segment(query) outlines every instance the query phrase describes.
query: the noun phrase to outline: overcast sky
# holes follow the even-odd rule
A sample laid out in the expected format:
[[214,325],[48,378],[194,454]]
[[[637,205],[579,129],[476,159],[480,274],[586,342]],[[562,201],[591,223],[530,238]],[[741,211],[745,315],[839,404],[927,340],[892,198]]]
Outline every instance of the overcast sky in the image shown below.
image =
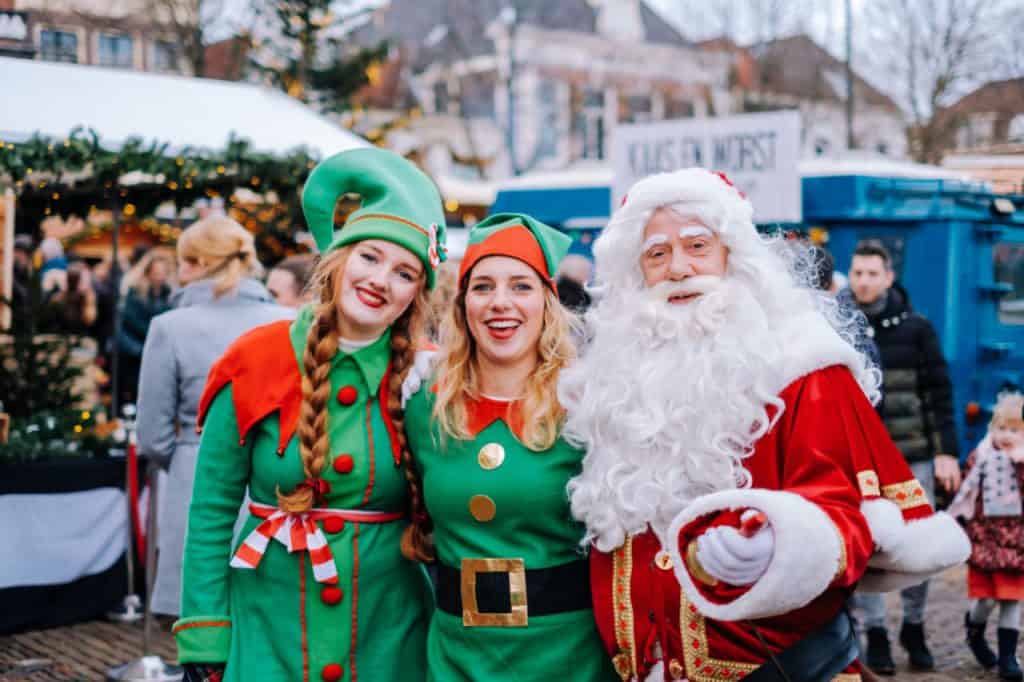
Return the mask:
[[[757,40],[758,36],[755,28],[746,23],[743,8],[755,4],[750,0],[703,0],[699,2],[683,0],[646,0],[649,5],[659,10],[664,17],[670,20],[689,38],[701,39],[713,37],[705,27],[715,24],[711,17],[725,5],[731,5],[738,8],[737,14],[742,23],[738,38],[740,42],[752,42]],[[806,32],[836,56],[845,59],[844,31],[845,27],[845,0],[789,0],[790,5],[801,10],[802,20],[793,21],[785,33]],[[853,26],[856,31],[857,18],[865,0],[852,0]]]

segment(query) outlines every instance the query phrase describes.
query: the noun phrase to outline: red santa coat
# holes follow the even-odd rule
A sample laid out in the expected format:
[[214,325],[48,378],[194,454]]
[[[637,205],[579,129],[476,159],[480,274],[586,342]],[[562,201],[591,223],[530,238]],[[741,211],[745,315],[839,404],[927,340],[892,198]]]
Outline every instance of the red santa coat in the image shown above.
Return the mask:
[[[657,662],[656,645],[663,654],[664,678],[704,682],[739,679],[763,664],[771,653],[783,651],[834,618],[871,563],[878,563],[879,585],[900,586],[890,573],[911,581],[964,560],[970,548],[958,526],[949,517],[934,514],[922,490],[892,442],[859,385],[845,366],[835,365],[800,376],[779,394],[786,408],[774,427],[756,443],[754,453],[744,462],[752,477],[751,488],[723,491],[699,498],[680,514],[669,531],[667,552],[651,531],[631,538],[610,554],[592,550],[591,573],[595,612],[601,635],[623,679],[645,679]],[[775,551],[766,573],[754,585],[739,587],[714,582],[695,560],[696,538],[712,525],[738,525],[739,515],[748,508],[764,511],[775,533]],[[860,679],[856,663],[837,679],[849,682]],[[904,545],[909,542],[922,550],[929,542],[937,547],[924,555]]]

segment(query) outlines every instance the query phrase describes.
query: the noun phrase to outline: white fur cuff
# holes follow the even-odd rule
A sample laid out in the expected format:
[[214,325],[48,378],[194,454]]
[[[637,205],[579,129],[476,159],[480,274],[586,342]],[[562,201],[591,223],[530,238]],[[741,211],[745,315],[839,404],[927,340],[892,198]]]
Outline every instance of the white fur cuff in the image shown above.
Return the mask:
[[942,512],[917,520],[905,521],[898,506],[889,500],[879,498],[863,502],[860,508],[871,530],[876,550],[869,562],[870,569],[898,574],[889,578],[878,576],[866,577],[873,587],[862,586],[871,591],[883,591],[875,585],[898,584],[905,581],[898,578],[899,574],[909,574],[905,580],[915,579],[919,582],[931,575],[938,573],[967,560],[971,551],[970,541],[963,530],[951,516]]
[[[821,507],[797,494],[784,491],[760,489],[744,489],[717,492],[699,498],[678,515],[669,528],[667,540],[677,578],[691,601],[704,616],[723,621],[764,618],[790,612],[809,603],[827,589],[838,572],[843,554],[843,541],[834,523]],[[706,514],[743,508],[756,509],[765,513],[774,531],[775,547],[772,559],[765,574],[744,594],[728,604],[716,604],[706,599],[694,584],[681,553],[687,549],[679,546],[678,535],[684,526]]]

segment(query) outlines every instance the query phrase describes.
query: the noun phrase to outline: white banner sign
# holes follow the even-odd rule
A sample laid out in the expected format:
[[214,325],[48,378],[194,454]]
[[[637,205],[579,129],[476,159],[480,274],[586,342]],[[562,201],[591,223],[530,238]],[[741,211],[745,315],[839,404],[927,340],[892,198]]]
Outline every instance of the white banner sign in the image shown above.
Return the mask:
[[623,124],[616,127],[613,137],[612,162],[614,173],[612,192],[612,210],[618,207],[623,196],[636,181],[651,174],[698,166],[726,173],[733,182],[752,201],[755,221],[759,223],[798,222],[802,220],[801,180],[798,169],[801,128],[799,111],[783,111],[719,117],[686,119],[644,124]]

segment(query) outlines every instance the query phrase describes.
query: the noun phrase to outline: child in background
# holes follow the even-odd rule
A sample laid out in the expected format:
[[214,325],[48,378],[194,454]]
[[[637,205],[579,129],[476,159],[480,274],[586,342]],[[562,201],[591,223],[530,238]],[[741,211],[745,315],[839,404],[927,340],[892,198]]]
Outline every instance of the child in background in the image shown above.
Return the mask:
[[[967,476],[950,509],[953,515],[964,520],[972,548],[968,571],[969,610],[965,618],[968,646],[978,661],[986,670],[998,664],[1000,679],[1020,682],[1024,678],[1016,654],[1021,615],[1021,602],[1024,598],[1024,517],[1022,513],[1021,491],[1024,486],[1024,397],[1020,393],[1004,393],[999,396],[987,434],[969,458]],[[986,621],[998,601],[999,607],[998,658],[985,641]]]

